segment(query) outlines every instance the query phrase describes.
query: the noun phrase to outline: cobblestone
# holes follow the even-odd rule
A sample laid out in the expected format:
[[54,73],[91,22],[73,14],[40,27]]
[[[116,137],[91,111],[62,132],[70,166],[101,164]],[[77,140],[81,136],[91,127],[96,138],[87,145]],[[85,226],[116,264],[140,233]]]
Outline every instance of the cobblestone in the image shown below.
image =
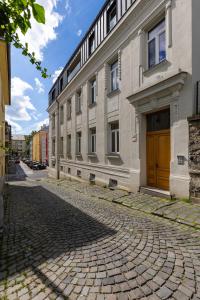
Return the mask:
[[[169,221],[153,215],[144,213],[139,209],[135,210],[112,203],[117,200],[118,191],[107,191],[103,188],[74,183],[67,185],[68,181],[56,183],[49,180],[40,184],[23,182],[10,184],[8,191],[8,200],[6,204],[6,226],[0,250],[0,272],[1,276],[0,287],[0,299],[28,299],[68,299],[129,300],[136,299],[151,300],[172,299],[180,300],[189,299],[194,300],[199,298],[200,278],[200,232],[190,227]],[[129,199],[130,195],[121,191],[119,199]],[[99,192],[102,197],[97,197]],[[138,201],[142,199],[140,194]]]

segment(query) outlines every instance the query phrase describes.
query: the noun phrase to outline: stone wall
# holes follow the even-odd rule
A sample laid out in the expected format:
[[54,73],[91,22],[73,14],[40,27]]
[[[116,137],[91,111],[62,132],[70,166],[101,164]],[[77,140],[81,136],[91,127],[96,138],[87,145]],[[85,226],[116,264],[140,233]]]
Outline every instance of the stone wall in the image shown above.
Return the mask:
[[196,201],[200,203],[200,115],[199,115],[189,118],[188,117],[189,127],[189,170],[191,179],[190,182],[190,196],[193,201]]

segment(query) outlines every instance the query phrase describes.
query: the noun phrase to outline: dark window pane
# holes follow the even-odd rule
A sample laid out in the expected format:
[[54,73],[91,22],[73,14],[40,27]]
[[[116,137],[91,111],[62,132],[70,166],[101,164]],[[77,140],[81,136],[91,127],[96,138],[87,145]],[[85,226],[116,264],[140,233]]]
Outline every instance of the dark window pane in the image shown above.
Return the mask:
[[157,131],[168,129],[170,128],[170,110],[168,109],[166,110],[161,111],[148,115],[147,116],[147,130],[148,132]]
[[151,67],[155,65],[156,63],[156,50],[155,43],[155,39],[154,39],[148,43],[148,49],[149,67]]
[[160,34],[159,39],[159,62],[160,62],[166,58],[166,43],[165,36],[165,32],[164,32]]
[[114,154],[115,150],[115,132],[112,132],[112,151]]
[[117,131],[117,152],[119,152],[119,131]]

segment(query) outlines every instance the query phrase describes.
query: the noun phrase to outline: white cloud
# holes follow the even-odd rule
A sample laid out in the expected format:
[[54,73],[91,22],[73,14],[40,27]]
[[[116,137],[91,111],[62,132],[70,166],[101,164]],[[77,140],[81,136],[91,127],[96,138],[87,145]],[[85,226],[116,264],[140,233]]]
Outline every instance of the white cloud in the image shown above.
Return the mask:
[[39,3],[43,6],[45,10],[46,22],[45,24],[40,24],[36,22],[32,17],[31,21],[32,27],[24,37],[21,33],[20,38],[23,43],[27,42],[29,46],[29,51],[31,52],[35,52],[36,58],[40,60],[43,60],[43,51],[44,49],[50,41],[54,40],[57,38],[57,34],[55,30],[63,19],[63,16],[58,13],[54,10],[56,8],[57,2],[60,0],[38,0],[38,4]]
[[65,8],[67,12],[68,15],[70,15],[72,11],[72,6],[71,8],[70,0],[66,0]]
[[54,84],[55,82],[59,76],[63,69],[63,67],[59,67],[52,75],[52,80]]
[[49,118],[45,118],[45,119],[39,122],[35,123],[35,127],[34,125],[35,130],[40,130],[43,125],[47,125],[48,127],[49,123]]
[[11,106],[6,107],[6,119],[11,123],[12,121],[14,128],[15,126],[16,130],[20,130],[20,125],[17,124],[16,121],[28,121],[32,120],[32,118],[31,114],[36,114],[36,109],[32,103],[30,97],[26,94],[27,90],[33,90],[33,87],[28,83],[24,81],[18,77],[13,77],[11,83],[11,94],[12,98],[11,102]]
[[44,87],[44,86],[38,78],[33,79],[35,80],[36,89],[38,92],[40,94],[45,92]]
[[79,36],[79,38],[82,34],[82,30],[80,28],[77,32],[77,36]]

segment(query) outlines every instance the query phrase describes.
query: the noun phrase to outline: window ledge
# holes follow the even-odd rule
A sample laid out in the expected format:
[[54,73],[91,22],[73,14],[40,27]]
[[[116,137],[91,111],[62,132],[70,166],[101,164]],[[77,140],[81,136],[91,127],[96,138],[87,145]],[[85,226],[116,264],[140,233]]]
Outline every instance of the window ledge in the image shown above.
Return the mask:
[[91,103],[87,106],[90,108],[92,108],[96,106],[97,105],[95,101],[94,103]]
[[80,153],[76,153],[76,157],[82,157],[82,154]]
[[157,64],[152,67],[149,68],[144,71],[143,73],[144,77],[146,75],[148,75],[152,73],[156,70],[162,67],[162,66],[169,65],[169,61],[165,59],[166,60],[164,60]]
[[67,155],[67,159],[72,159],[72,156],[69,152]]
[[108,93],[107,95],[108,97],[112,97],[120,93],[121,92],[119,88],[115,90]]
[[110,153],[106,154],[106,157],[109,159],[119,159],[120,158],[120,154],[118,153]]
[[88,153],[88,157],[95,158],[97,157],[97,154],[95,153]]

